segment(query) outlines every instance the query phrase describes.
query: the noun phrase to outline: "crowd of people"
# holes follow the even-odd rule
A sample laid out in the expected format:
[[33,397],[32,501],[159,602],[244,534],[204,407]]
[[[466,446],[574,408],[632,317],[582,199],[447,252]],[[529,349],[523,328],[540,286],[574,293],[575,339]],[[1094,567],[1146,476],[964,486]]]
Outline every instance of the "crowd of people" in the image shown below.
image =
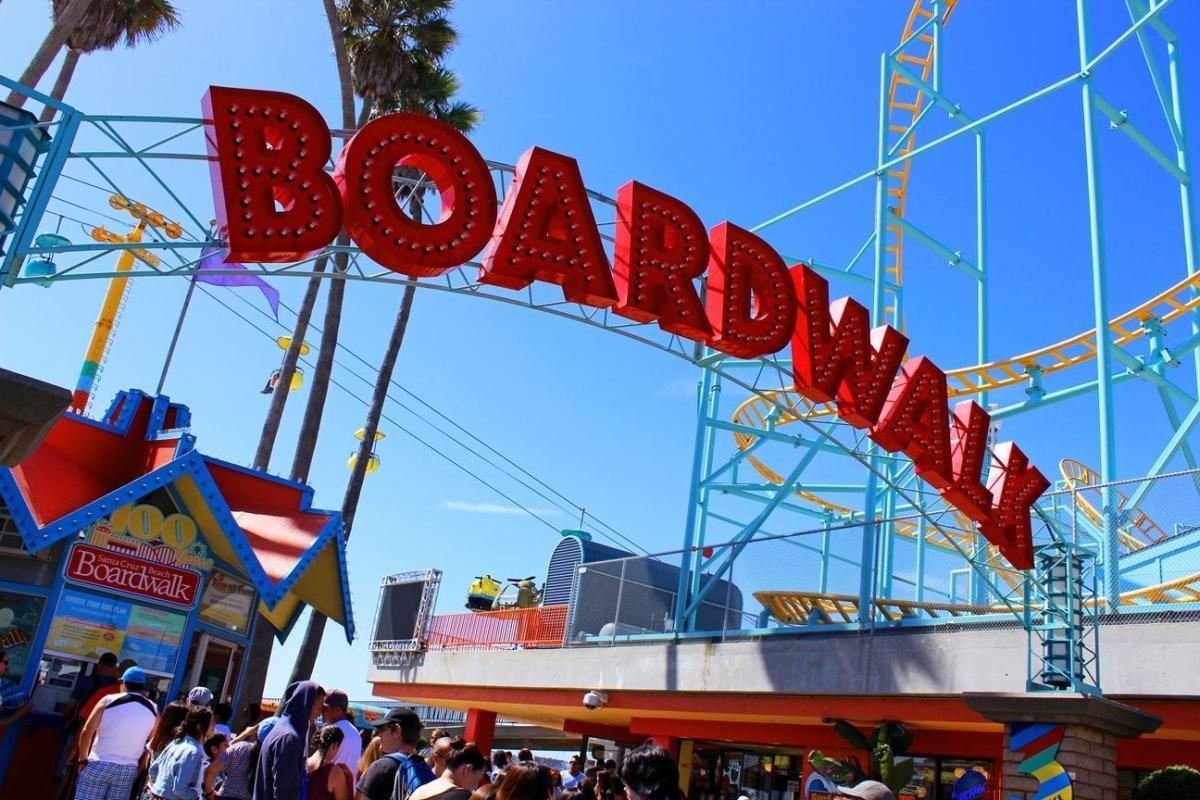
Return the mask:
[[[620,765],[613,759],[588,768],[582,756],[573,757],[565,774],[537,762],[528,748],[516,755],[500,750],[489,756],[475,744],[434,729],[426,739],[422,721],[412,708],[394,707],[362,734],[353,724],[347,694],[338,690],[327,692],[313,680],[290,684],[273,715],[261,720],[258,705],[246,706],[243,729],[234,736],[230,724],[233,710],[204,687],[194,687],[185,698],[159,708],[147,693],[147,674],[135,664],[121,664],[106,654],[93,675],[81,680],[66,707],[65,743],[60,761],[60,800],[420,800],[681,800],[678,765],[668,751],[650,742],[628,753]],[[894,800],[890,792],[861,784],[844,794],[871,800]]]
[[231,706],[216,701],[210,689],[195,686],[184,698],[159,707],[149,696],[147,674],[135,664],[125,664],[106,653],[92,675],[80,680],[65,709],[64,745],[59,767],[59,800],[455,800],[679,800],[677,766],[667,751],[649,744],[630,753],[619,774],[615,760],[587,770],[578,755],[565,774],[537,762],[527,748],[516,756],[502,750],[490,755],[471,743],[434,729],[426,739],[423,723],[412,708],[395,707],[362,733],[354,726],[346,692],[325,690],[312,680],[289,685],[274,714],[262,720],[258,705],[246,706],[241,732],[233,734]]

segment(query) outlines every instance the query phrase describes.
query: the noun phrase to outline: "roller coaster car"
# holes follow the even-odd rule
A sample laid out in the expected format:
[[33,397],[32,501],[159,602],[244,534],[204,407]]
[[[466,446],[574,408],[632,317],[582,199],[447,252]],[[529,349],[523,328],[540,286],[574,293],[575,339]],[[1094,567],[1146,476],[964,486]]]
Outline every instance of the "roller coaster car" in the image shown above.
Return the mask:
[[506,604],[502,606],[498,603],[498,607],[514,607],[520,609],[537,607],[541,604],[542,594],[534,582],[534,575],[523,579],[507,578],[509,586],[515,586],[517,590],[515,603],[511,605]]
[[[542,592],[534,582],[534,576],[523,578],[507,578],[507,584],[502,587],[500,582],[488,575],[476,577],[469,590],[466,607],[473,611],[490,611],[494,610],[534,608],[541,604]],[[515,589],[515,598],[512,597],[511,589]],[[506,596],[513,599],[506,602]]]
[[472,611],[491,611],[500,595],[502,587],[500,583],[491,576],[486,574],[482,576],[476,576],[469,589],[466,607]]

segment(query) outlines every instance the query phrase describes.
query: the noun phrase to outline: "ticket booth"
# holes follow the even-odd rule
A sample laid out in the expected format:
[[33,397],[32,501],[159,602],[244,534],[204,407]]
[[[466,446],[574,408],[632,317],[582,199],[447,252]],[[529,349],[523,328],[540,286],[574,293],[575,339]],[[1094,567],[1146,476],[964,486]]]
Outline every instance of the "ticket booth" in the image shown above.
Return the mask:
[[[53,786],[36,779],[50,779],[61,747],[62,710],[79,680],[91,673],[103,652],[134,661],[150,676],[150,695],[161,704],[176,699],[193,686],[207,686],[217,698],[240,708],[240,684],[255,625],[270,624],[282,640],[306,603],[320,610],[353,634],[340,514],[311,508],[311,490],[306,486],[215,459],[196,450],[187,407],[131,390],[120,394],[102,421],[67,414],[33,454],[12,469],[0,469],[0,645],[10,658],[8,677],[31,695],[36,708],[19,730],[8,732],[0,748],[0,798],[52,796]],[[7,765],[14,760],[23,766],[5,781]]]

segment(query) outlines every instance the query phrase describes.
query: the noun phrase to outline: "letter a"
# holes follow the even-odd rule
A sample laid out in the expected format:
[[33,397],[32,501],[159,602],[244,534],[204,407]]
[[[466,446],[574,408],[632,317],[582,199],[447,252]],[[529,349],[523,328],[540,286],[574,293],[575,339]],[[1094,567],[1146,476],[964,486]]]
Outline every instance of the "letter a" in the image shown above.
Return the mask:
[[946,376],[928,357],[922,356],[907,361],[901,368],[882,411],[879,422],[870,432],[871,438],[891,453],[901,449],[913,460],[917,474],[936,489],[948,488],[952,482]]
[[1029,569],[1033,568],[1032,531],[1030,519],[1030,508],[1050,484],[1037,467],[1031,466],[1027,457],[1014,442],[1006,442],[995,446],[987,485],[994,497],[992,512],[988,521],[980,526],[981,533],[1018,569]]
[[331,150],[330,132],[316,109],[300,98],[284,93],[212,86],[202,100],[216,214],[226,245],[226,261],[291,262],[306,259],[333,241],[342,225],[342,210],[337,188],[325,169]]
[[865,308],[850,298],[844,298],[829,306],[827,282],[805,265],[799,264],[790,270],[798,305],[796,325],[792,338],[792,353],[795,387],[798,393],[816,402],[837,402],[838,415],[856,428],[865,429],[877,422],[908,343],[908,338],[888,325],[869,330],[869,315]]
[[561,285],[566,300],[598,307],[609,307],[618,299],[604,250],[577,163],[570,157],[535,147],[522,156],[515,169],[510,190],[506,197],[478,276],[479,282],[516,290],[525,288],[536,279]]

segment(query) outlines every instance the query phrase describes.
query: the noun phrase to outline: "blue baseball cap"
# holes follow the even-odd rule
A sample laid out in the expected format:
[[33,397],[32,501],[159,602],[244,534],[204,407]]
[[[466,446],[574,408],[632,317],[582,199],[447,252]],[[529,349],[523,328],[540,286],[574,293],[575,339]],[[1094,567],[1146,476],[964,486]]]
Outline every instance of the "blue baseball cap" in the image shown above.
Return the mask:
[[121,677],[122,682],[131,686],[144,686],[147,681],[147,675],[142,669],[136,666],[132,666],[125,670]]
[[278,717],[272,716],[263,720],[258,724],[256,732],[257,737],[260,742],[266,739],[275,725],[279,721]]

